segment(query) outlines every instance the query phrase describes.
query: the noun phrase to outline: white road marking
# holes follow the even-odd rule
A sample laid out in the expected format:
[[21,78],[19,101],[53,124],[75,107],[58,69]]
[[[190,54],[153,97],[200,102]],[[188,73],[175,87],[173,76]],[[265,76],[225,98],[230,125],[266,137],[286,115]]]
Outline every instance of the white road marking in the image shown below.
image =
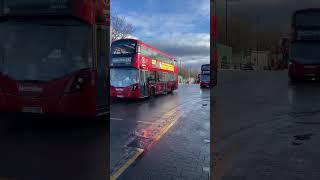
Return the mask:
[[110,117],[110,120],[123,121],[125,119],[120,118],[116,118]]

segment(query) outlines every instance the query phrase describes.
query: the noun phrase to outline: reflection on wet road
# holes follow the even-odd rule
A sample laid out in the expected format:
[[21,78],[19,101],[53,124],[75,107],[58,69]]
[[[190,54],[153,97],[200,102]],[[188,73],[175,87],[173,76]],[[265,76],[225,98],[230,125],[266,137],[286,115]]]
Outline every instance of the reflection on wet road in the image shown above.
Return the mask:
[[[145,179],[157,177],[169,178],[176,177],[185,177],[187,171],[192,172],[194,177],[202,177],[207,178],[208,172],[202,169],[209,166],[209,144],[204,141],[209,139],[209,89],[200,89],[199,85],[180,85],[179,90],[174,93],[152,99],[148,99],[136,102],[120,102],[116,103],[111,106],[111,166],[113,175],[117,173],[120,179],[127,179],[133,176],[137,179]],[[182,157],[195,161],[199,161],[198,166],[197,163],[192,171],[184,169],[187,163]],[[137,149],[144,150],[139,160],[135,160],[136,166],[132,167],[128,165],[133,156],[141,152]],[[166,167],[159,166],[159,163],[170,164],[171,161],[179,162],[181,165],[166,165]],[[166,172],[169,169],[177,168],[181,172],[169,173]],[[118,172],[123,167],[129,168],[125,171]],[[190,146],[191,153],[184,149]],[[201,161],[200,155],[203,159]]]
[[212,95],[215,103],[214,106],[215,119],[213,133],[213,152],[212,159],[215,169],[214,178],[223,180],[228,179],[273,179],[277,180],[296,179],[319,179],[320,175],[318,171],[320,156],[317,152],[320,150],[320,144],[318,140],[320,136],[320,125],[319,121],[320,113],[320,82],[306,82],[293,84],[288,82],[287,72],[224,72],[220,74],[221,82]]

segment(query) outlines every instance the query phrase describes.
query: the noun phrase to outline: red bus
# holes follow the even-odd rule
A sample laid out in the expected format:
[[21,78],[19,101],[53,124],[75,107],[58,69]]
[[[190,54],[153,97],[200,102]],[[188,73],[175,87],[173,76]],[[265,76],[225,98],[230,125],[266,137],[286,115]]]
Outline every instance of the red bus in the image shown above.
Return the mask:
[[205,64],[201,66],[200,82],[200,87],[202,88],[206,87],[209,88],[210,86],[210,64]]
[[95,117],[108,114],[109,91],[107,87],[108,77],[109,39],[109,2],[105,0],[13,0],[1,0],[0,25],[1,48],[0,81],[0,112],[7,113],[21,113],[34,114],[75,117]]
[[290,47],[290,52],[288,72],[290,80],[294,81],[307,78],[320,78],[320,16],[320,9],[304,9],[295,12],[292,19],[292,41]]
[[111,46],[110,73],[110,96],[116,98],[139,99],[141,98],[152,97],[159,94],[165,94],[172,92],[178,88],[178,71],[177,62],[175,58],[139,40],[131,39],[121,39],[113,42]]

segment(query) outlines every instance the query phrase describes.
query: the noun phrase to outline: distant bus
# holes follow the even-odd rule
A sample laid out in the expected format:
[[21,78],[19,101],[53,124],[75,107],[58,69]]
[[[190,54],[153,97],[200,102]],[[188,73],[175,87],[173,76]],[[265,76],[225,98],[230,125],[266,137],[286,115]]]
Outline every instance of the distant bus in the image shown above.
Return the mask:
[[210,86],[210,64],[205,64],[201,66],[200,82],[200,87],[202,88],[206,87],[209,88]]
[[173,57],[141,41],[133,39],[121,39],[113,42],[111,46],[110,74],[110,96],[115,98],[138,99],[152,97],[156,95],[170,93],[177,89],[178,89],[178,71],[177,60]]
[[107,88],[109,47],[109,23],[107,15],[108,7],[106,0],[65,0],[61,1],[41,0],[0,0],[1,7],[0,12],[1,23],[0,34],[1,43],[0,84],[0,112],[9,113],[16,113],[79,117],[96,117],[108,114],[109,88]]
[[320,74],[320,13],[320,9],[303,9],[295,12],[292,18],[292,40],[290,48],[290,52],[288,72],[289,78],[293,81],[308,78],[319,78]]

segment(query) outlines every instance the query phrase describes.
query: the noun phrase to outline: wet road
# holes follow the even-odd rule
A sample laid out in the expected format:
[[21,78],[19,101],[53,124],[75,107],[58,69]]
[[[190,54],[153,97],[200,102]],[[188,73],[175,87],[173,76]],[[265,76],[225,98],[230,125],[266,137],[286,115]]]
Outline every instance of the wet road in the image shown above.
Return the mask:
[[214,179],[225,180],[237,180],[241,179],[251,180],[262,179],[284,180],[291,179],[320,179],[320,157],[319,153],[320,147],[320,82],[307,82],[294,84],[288,83],[287,72],[235,72],[227,71],[220,73],[219,86],[212,91],[212,102],[211,107],[213,110],[211,115],[214,120],[212,151],[213,152],[211,157],[214,165]]
[[[166,179],[175,178],[185,179],[188,177],[196,179],[208,179],[209,172],[208,171],[210,155],[209,154],[209,144],[210,124],[209,113],[210,109],[209,104],[210,98],[208,89],[201,90],[198,85],[181,85],[174,94],[162,95],[153,99],[148,99],[137,102],[122,102],[111,105],[111,166],[113,175],[133,157],[129,154],[138,148],[143,150],[142,154],[124,171],[119,175],[119,179]],[[131,143],[138,141],[143,143]]]
[[65,119],[28,119],[24,117],[15,118],[9,117],[1,117],[0,144],[1,144],[0,153],[0,179],[5,178],[17,180],[69,180],[73,179],[82,180],[95,179],[104,180],[108,177],[107,167],[108,163],[107,156],[108,149],[107,142],[107,121],[103,122],[81,121],[69,121]]

